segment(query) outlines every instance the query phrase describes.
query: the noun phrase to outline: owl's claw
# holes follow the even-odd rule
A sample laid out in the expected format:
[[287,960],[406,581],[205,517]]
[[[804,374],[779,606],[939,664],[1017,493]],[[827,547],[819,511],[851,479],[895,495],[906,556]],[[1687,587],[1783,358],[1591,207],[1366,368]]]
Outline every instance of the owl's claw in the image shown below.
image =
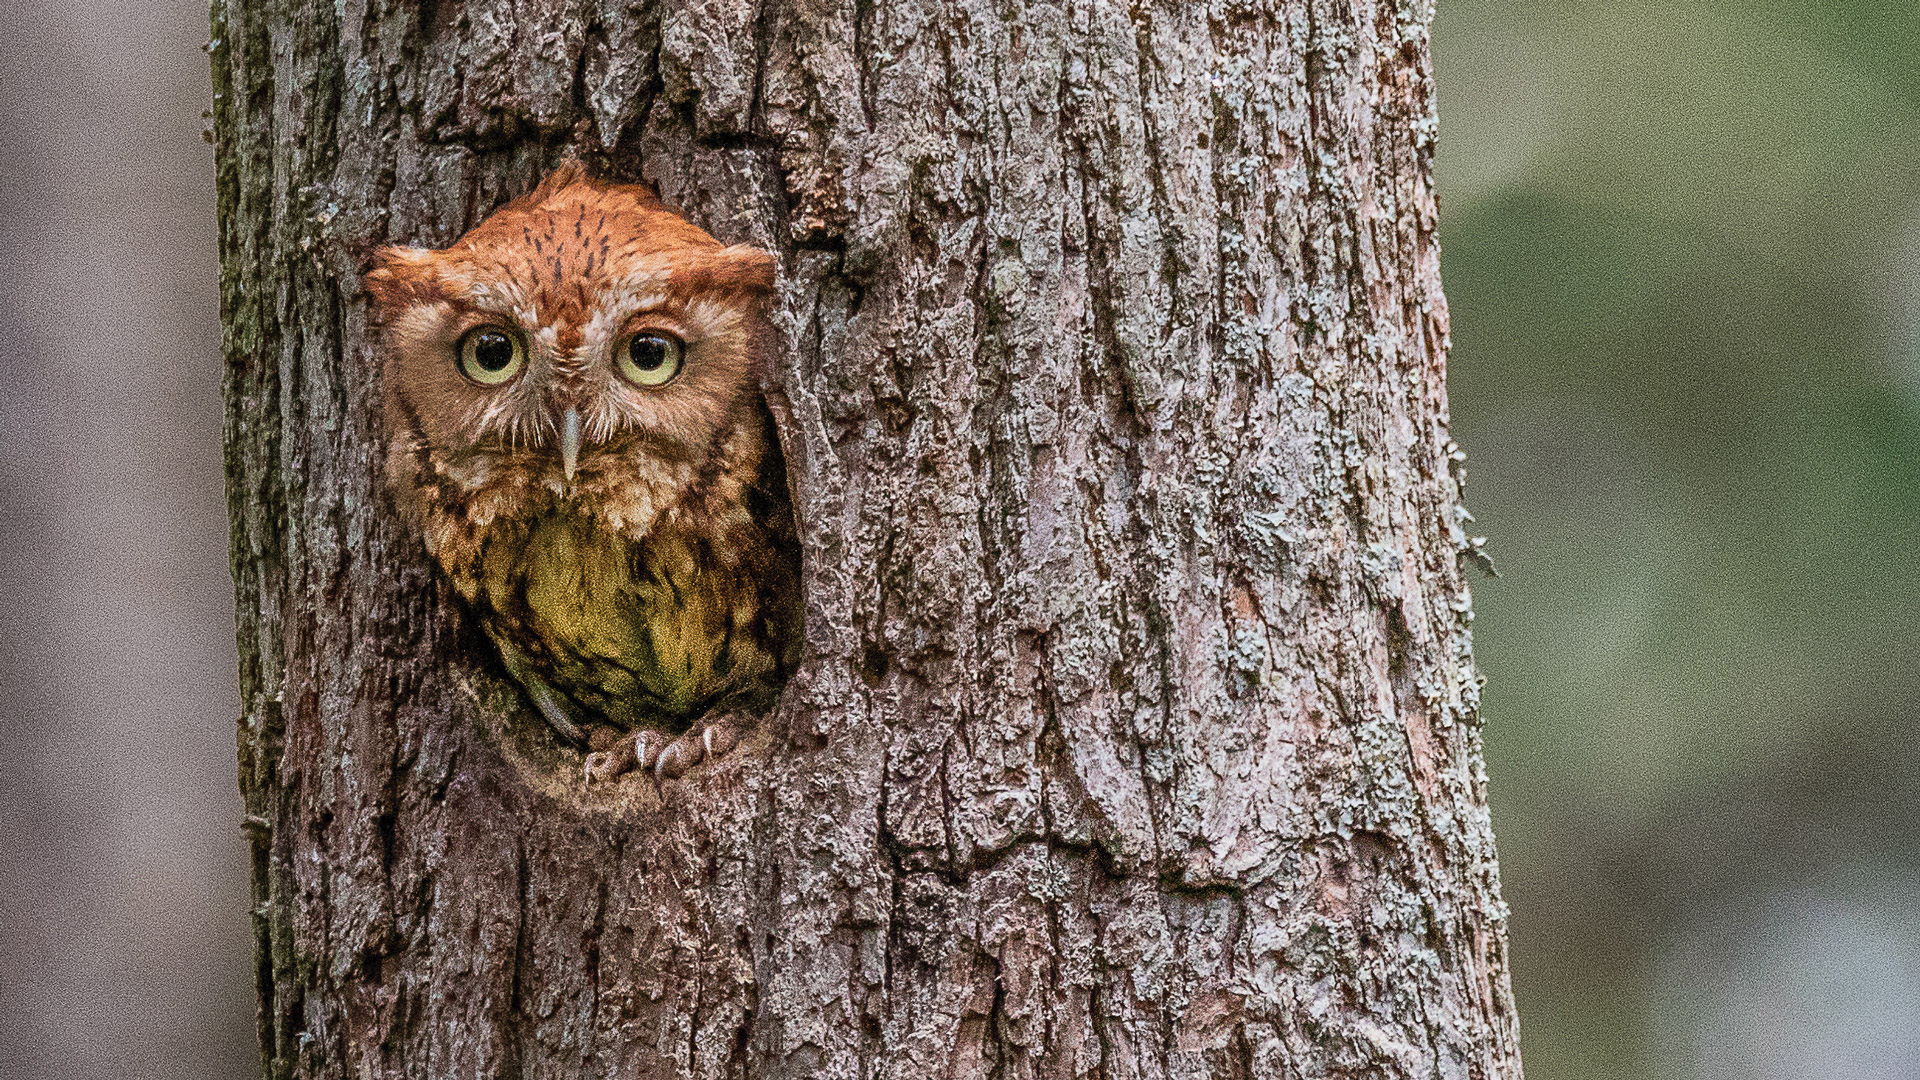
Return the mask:
[[668,740],[666,736],[657,732],[644,730],[635,734],[628,742],[635,756],[635,767],[644,772],[654,768]]
[[609,749],[588,754],[583,768],[588,786],[610,783],[629,772],[650,773],[655,783],[680,777],[704,761],[723,757],[737,747],[749,729],[745,723],[734,719],[724,719],[675,737],[651,730],[641,730],[615,743]]
[[723,719],[685,734],[674,740],[663,749],[654,767],[656,781],[678,777],[703,761],[722,757],[737,747],[746,734],[747,726],[735,719]]
[[736,720],[726,719],[690,731],[673,740],[662,749],[658,761],[652,766],[656,782],[679,777],[705,761],[716,760],[731,752],[742,740],[747,730],[746,725]]
[[588,785],[610,783],[637,766],[631,742],[622,740],[608,750],[589,753],[586,757],[584,766],[585,778]]
[[689,735],[674,740],[662,751],[653,771],[656,782],[679,777],[701,761],[706,756],[701,741]]
[[745,737],[749,729],[747,724],[737,720],[726,719],[708,725],[702,733],[703,748],[708,758],[718,758],[726,755],[736,748]]

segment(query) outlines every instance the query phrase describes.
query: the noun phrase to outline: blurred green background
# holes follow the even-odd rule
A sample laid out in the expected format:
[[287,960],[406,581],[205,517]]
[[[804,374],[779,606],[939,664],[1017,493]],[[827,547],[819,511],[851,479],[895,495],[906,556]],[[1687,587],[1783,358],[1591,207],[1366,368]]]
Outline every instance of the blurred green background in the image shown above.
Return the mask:
[[[1907,3],[1511,3],[1441,0],[1436,30],[1444,271],[1454,321],[1454,434],[1471,455],[1468,498],[1505,576],[1476,582],[1492,792],[1512,921],[1524,1053],[1531,1080],[1874,1080],[1920,1076],[1920,740],[1907,714],[1920,695],[1920,369],[1920,10]],[[0,608],[14,615],[0,658],[0,1077],[242,1078],[254,1069],[243,847],[233,769],[234,663],[222,498],[211,161],[200,132],[208,94],[203,1],[25,0],[0,12],[0,391]]]
[[1475,585],[1493,806],[1512,921],[1523,1054],[1531,1080],[1621,1077],[1909,1077],[1920,1075],[1920,782],[1914,657],[1920,644],[1920,6],[1911,3],[1525,3],[1442,0],[1436,30],[1444,278],[1455,328],[1450,387],[1457,439],[1471,454],[1467,498],[1504,576]]

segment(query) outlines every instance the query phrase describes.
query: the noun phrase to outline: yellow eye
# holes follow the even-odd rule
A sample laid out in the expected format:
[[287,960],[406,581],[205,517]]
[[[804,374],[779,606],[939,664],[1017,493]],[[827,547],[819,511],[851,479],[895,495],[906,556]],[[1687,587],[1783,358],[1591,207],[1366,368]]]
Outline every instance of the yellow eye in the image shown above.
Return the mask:
[[659,387],[671,381],[681,371],[685,347],[679,339],[660,331],[643,331],[635,334],[618,347],[616,357],[618,370],[623,377],[640,386],[650,388]]
[[501,385],[515,378],[525,366],[525,350],[519,336],[499,327],[486,326],[472,330],[461,339],[458,349],[459,365],[463,374],[474,382],[486,385]]

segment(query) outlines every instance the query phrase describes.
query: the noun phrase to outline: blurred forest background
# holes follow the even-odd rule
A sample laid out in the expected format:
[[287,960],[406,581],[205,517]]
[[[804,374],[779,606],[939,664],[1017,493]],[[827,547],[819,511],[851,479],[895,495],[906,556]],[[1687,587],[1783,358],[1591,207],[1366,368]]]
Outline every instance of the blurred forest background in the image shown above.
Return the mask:
[[[1469,498],[1504,576],[1476,583],[1493,801],[1510,904],[1525,1057],[1530,1078],[1884,1078],[1920,1076],[1920,732],[1909,716],[1920,695],[1920,11],[1908,0],[1790,3],[1442,0],[1436,31],[1445,266],[1455,331],[1452,395],[1458,441],[1471,452]],[[0,19],[0,540],[0,738],[0,1076],[242,1078],[255,1072],[245,862],[234,776],[235,689],[221,461],[216,270],[202,1],[13,0]]]

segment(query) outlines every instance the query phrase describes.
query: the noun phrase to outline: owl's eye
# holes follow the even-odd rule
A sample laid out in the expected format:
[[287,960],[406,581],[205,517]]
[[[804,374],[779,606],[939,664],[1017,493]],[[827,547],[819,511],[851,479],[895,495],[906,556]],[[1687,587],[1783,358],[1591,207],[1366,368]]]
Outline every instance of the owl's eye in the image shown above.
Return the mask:
[[617,367],[623,377],[640,386],[649,388],[661,386],[672,380],[681,370],[684,351],[683,343],[677,338],[659,331],[644,331],[631,336],[617,351]]
[[501,385],[516,377],[525,365],[525,350],[518,336],[498,327],[479,327],[464,336],[459,345],[459,363],[462,373],[474,382],[486,385]]

